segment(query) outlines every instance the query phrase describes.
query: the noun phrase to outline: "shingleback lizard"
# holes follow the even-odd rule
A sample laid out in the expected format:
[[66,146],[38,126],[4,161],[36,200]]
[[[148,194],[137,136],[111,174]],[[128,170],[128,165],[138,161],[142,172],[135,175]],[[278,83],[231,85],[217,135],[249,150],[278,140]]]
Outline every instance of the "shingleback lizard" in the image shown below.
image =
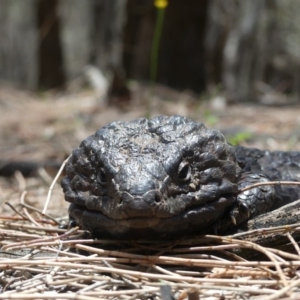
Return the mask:
[[91,231],[95,237],[132,238],[149,238],[176,237],[190,232],[203,233],[225,230],[229,226],[235,226],[261,213],[269,211],[300,198],[300,186],[262,186],[251,189],[242,193],[238,193],[239,189],[254,183],[275,180],[287,180],[300,181],[300,152],[273,152],[241,147],[234,147],[228,144],[220,131],[207,129],[204,125],[181,116],[160,116],[149,120],[142,118],[129,122],[113,122],[100,129],[83,141],[78,148],[74,150],[66,168],[66,175],[62,181],[62,185],[66,201],[71,203],[69,209],[70,218],[83,228]]

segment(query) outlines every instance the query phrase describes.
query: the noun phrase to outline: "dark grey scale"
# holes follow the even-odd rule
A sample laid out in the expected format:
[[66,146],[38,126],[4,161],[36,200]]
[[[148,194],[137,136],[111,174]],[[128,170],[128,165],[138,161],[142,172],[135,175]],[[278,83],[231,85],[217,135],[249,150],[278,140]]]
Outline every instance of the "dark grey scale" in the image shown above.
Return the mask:
[[96,238],[172,238],[191,233],[225,232],[229,227],[238,229],[240,224],[255,216],[271,210],[300,198],[300,188],[293,186],[260,186],[238,194],[239,189],[255,183],[273,180],[300,180],[300,152],[273,152],[241,147],[233,147],[227,143],[223,135],[218,130],[209,130],[204,125],[181,116],[161,116],[148,120],[144,118],[129,122],[113,122],[100,129],[82,142],[78,148],[74,150],[67,164],[65,178],[61,181],[66,201],[71,203],[69,209],[70,221],[75,222],[84,229],[90,230]]

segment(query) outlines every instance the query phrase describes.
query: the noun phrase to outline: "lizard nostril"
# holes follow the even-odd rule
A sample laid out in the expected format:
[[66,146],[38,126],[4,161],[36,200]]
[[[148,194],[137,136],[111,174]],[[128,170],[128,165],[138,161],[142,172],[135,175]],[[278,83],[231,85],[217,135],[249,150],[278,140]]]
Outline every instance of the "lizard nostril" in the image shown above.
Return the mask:
[[160,194],[156,193],[154,199],[154,200],[156,203],[160,203],[161,202],[161,198]]
[[161,203],[163,198],[161,193],[160,192],[156,190],[152,190],[152,191],[145,193],[142,198],[144,202],[145,201],[148,205],[158,204]]

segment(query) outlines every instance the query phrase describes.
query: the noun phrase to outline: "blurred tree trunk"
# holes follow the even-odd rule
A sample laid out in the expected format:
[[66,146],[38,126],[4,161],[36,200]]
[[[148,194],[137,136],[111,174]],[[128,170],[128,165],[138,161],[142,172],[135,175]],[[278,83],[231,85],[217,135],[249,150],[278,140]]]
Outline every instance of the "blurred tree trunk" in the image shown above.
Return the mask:
[[77,75],[90,62],[91,50],[93,47],[93,42],[91,38],[92,34],[93,18],[93,4],[94,0],[60,0],[59,3],[58,10],[61,22],[61,26],[60,37],[63,45],[62,49],[63,53],[64,68],[66,76],[68,80]]
[[122,68],[122,37],[125,12],[126,0],[50,0],[0,0],[0,31],[1,35],[0,52],[0,80],[7,81],[25,88],[34,89],[46,89],[64,86],[67,81],[77,76],[83,71],[85,66],[91,64],[99,68],[104,72],[111,69],[116,70]]
[[106,70],[112,68],[119,68],[122,64],[123,42],[123,29],[126,13],[126,0],[101,0],[103,1],[95,0],[93,8],[94,12],[93,19],[94,20],[93,27],[93,33],[92,38],[94,43],[94,47],[92,53],[92,63]]
[[299,22],[300,2],[294,1],[266,0],[237,1],[233,0],[211,0],[209,5],[205,44],[207,59],[206,65],[208,73],[207,83],[211,87],[221,84],[229,99],[236,101],[260,101],[266,104],[283,103],[287,101],[288,94],[292,94],[295,99],[299,99],[300,45],[299,31],[300,27]]
[[14,0],[0,0],[0,34],[1,38],[0,47],[0,80],[13,83],[19,86],[25,86],[31,89],[37,88],[38,74],[38,63],[37,59],[38,55],[38,37],[36,25],[36,17],[35,6],[37,2],[36,0],[28,0],[24,1]]
[[[257,48],[258,44],[254,46],[253,43],[258,32],[256,25],[261,17],[264,10],[264,0],[253,0],[251,1],[242,1],[237,8],[238,14],[238,18],[234,27],[229,33],[224,46],[223,81],[224,84],[233,97],[244,100],[248,100],[253,97],[252,93],[253,91],[252,87],[254,78],[250,75],[255,71],[251,68],[256,65],[255,62],[257,59]],[[261,52],[265,52],[263,48]]]
[[[264,62],[263,58],[265,50],[264,44],[265,32],[263,27],[258,28],[257,24],[262,22],[265,10],[265,0],[240,1],[228,0],[223,1],[217,0],[210,1],[209,14],[211,17],[208,21],[207,25],[206,44],[206,51],[208,59],[207,66],[209,72],[208,81],[213,84],[218,82],[222,82],[231,99],[238,100],[248,100],[252,98],[254,79],[253,73],[257,74],[255,80],[262,79],[263,66]],[[256,38],[261,42],[255,43]],[[259,61],[258,65],[255,63]]]
[[39,34],[39,43],[38,48],[39,52],[38,59],[39,76],[38,87],[44,89],[59,87],[62,87],[65,82],[64,67],[62,53],[62,46],[60,36],[60,19],[58,13],[58,0],[38,0],[37,15],[38,22],[37,22]]
[[87,64],[91,64],[101,69],[104,73],[112,69],[122,68],[122,55],[123,51],[122,44],[123,25],[125,18],[125,14],[126,0],[84,0],[60,0],[59,10],[62,26],[61,31],[61,35],[64,57],[65,68],[68,80],[77,75]]

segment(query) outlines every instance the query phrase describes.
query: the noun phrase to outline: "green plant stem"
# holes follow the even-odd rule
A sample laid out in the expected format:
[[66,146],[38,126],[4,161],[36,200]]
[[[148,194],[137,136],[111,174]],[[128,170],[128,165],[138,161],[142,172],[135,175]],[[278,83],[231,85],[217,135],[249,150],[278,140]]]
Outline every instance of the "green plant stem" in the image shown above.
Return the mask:
[[163,8],[158,8],[157,10],[157,14],[155,27],[154,34],[152,42],[151,54],[150,71],[150,81],[152,84],[156,82],[157,78],[158,62],[158,57],[160,42],[162,31],[164,19],[165,9]]

